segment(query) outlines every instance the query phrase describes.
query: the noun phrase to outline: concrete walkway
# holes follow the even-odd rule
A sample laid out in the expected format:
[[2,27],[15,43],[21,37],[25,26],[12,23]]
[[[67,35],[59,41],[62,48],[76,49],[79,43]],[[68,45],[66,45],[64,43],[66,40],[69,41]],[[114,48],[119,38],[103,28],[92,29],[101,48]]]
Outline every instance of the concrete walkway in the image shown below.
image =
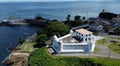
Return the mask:
[[100,44],[96,44],[96,48],[100,49],[99,50],[98,52],[93,55],[96,56],[105,57],[114,58],[119,58],[120,60],[120,55],[112,51],[108,48],[108,46]]

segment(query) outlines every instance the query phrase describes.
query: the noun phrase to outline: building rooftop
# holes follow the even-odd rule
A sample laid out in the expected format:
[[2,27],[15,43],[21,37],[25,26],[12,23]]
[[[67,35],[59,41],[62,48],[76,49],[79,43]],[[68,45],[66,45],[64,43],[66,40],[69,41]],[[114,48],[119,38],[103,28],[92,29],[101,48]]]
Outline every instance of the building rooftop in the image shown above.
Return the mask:
[[66,37],[60,40],[64,43],[77,43],[81,41],[79,41],[72,36],[67,36],[69,37]]
[[91,41],[85,42],[82,41],[84,40],[78,40],[80,39],[76,37],[71,35],[72,36],[68,36],[60,40],[59,41],[63,43],[68,43],[70,45],[72,44],[70,43],[75,44],[79,43],[81,45],[85,45],[89,42]]
[[80,29],[76,30],[76,31],[82,34],[91,34],[93,33],[85,29]]

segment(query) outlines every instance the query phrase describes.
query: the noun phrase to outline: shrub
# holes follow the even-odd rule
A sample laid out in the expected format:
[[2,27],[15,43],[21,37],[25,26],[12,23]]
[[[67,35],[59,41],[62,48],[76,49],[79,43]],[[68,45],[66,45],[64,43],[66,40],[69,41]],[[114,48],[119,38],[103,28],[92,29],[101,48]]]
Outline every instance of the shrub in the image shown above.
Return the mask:
[[33,52],[29,58],[29,65],[32,66],[119,66],[120,61],[116,59],[102,58],[86,58],[72,57],[57,57],[50,55],[47,51],[45,47],[43,47]]

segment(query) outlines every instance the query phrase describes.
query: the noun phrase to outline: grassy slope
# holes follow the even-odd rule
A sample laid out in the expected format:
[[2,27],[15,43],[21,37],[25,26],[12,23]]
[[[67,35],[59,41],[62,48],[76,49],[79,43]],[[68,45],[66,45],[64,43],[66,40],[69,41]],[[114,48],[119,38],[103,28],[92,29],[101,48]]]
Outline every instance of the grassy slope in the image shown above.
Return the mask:
[[107,40],[103,39],[99,40],[95,43],[98,44],[106,44],[107,42]]
[[95,53],[96,53],[100,50],[99,49],[95,47],[94,52]]
[[113,43],[109,45],[109,48],[113,51],[119,54],[120,54],[120,42],[119,42],[115,44]]
[[36,42],[23,42],[25,43],[21,44],[20,48],[19,46],[20,49],[16,51],[19,52],[32,52],[38,48],[34,48],[34,44],[35,46]]
[[120,60],[116,59],[101,58],[86,58],[72,57],[58,57],[50,55],[47,51],[45,47],[43,47],[39,49],[32,53],[32,54],[29,59],[29,62],[30,66],[120,66]]

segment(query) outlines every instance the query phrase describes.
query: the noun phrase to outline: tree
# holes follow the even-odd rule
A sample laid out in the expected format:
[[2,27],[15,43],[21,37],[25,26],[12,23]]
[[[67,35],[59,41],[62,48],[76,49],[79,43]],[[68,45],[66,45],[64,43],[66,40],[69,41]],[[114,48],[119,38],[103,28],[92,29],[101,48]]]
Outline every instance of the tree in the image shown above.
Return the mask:
[[37,40],[36,41],[42,44],[44,44],[44,43],[47,39],[47,35],[45,34],[40,34],[37,38]]
[[104,8],[102,11],[105,12]]
[[45,20],[45,18],[44,18],[39,15],[37,15],[36,17],[35,15],[35,20]]
[[45,42],[46,40],[47,42],[48,38],[46,34],[39,34],[41,35],[37,36],[36,43],[37,41],[37,45],[35,46],[40,47],[45,46]]
[[120,32],[120,26],[116,28],[115,31],[117,34],[119,38]]
[[70,19],[71,15],[69,13],[66,18],[67,22],[70,22]]
[[103,28],[105,32],[109,32],[110,28],[110,26],[104,26],[104,28]]
[[74,17],[74,21],[71,22],[71,26],[74,27],[82,25],[83,21],[82,22],[81,16],[77,15]]
[[113,18],[119,16],[117,14],[109,12],[101,12],[100,14],[99,12],[99,17],[103,19],[107,19],[111,20]]
[[120,25],[116,30],[117,34],[120,35]]
[[67,34],[67,32],[68,34],[70,29],[69,26],[63,23],[64,22],[59,22],[53,21],[52,23],[51,21],[47,28],[46,31],[47,29],[47,35],[50,37],[54,36],[52,35],[57,35],[59,37]]
[[42,28],[42,30],[37,30],[37,36],[39,36],[41,34],[46,34],[47,30],[46,32],[46,28]]
[[80,21],[81,16],[77,15],[74,17],[74,21],[76,22]]
[[84,21],[86,19],[84,15],[83,18]]
[[69,13],[66,18],[66,21],[63,22],[68,25],[70,26],[68,27],[71,27],[71,23],[72,21],[70,19],[71,15]]

